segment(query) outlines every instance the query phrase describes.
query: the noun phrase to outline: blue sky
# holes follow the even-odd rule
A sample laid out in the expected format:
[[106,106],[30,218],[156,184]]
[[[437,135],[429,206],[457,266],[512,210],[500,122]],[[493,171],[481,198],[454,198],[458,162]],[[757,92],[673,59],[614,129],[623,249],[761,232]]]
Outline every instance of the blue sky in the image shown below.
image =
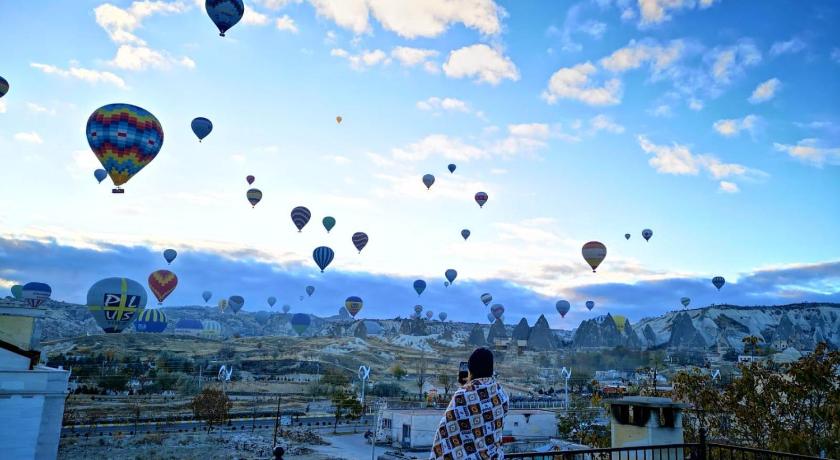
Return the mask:
[[[477,294],[490,290],[514,318],[548,313],[553,326],[567,326],[599,312],[614,311],[636,318],[674,308],[683,294],[702,304],[840,300],[840,199],[840,84],[840,39],[832,26],[840,20],[840,6],[828,1],[599,0],[572,2],[261,0],[248,2],[247,16],[222,39],[198,3],[186,1],[53,1],[2,3],[4,22],[0,37],[7,44],[0,74],[12,84],[0,102],[0,151],[5,152],[0,189],[3,286],[35,279],[53,284],[56,298],[80,302],[88,286],[99,278],[124,274],[141,279],[165,263],[154,256],[168,246],[182,253],[172,266],[182,281],[166,305],[196,302],[202,290],[246,296],[246,309],[262,308],[267,295],[295,300],[306,284],[315,284],[322,296],[304,311],[332,313],[347,295],[359,295],[368,301],[361,315],[404,316],[417,301],[410,281],[421,276],[437,288],[420,302],[457,320],[485,317]],[[111,102],[127,102],[147,108],[161,121],[166,136],[161,154],[117,195],[91,177],[98,163],[85,142],[84,125],[92,110]],[[605,242],[610,253],[596,275],[580,257],[580,246],[591,239]],[[322,279],[310,259],[313,247],[331,245],[337,257]],[[301,234],[296,233],[288,214],[298,204],[311,208],[314,218]],[[197,115],[212,119],[215,131],[199,145],[188,125]],[[245,199],[245,175],[254,174],[265,199],[253,210]],[[350,234],[365,230],[372,240],[360,256],[351,246]],[[575,306],[565,321],[553,312],[554,301],[567,297]],[[459,280],[448,290],[440,286],[447,267],[459,270]],[[718,294],[707,280],[720,273],[730,283]],[[328,236],[319,224],[325,214],[339,222]],[[477,190],[491,195],[483,210],[471,200]],[[425,172],[438,177],[430,192],[420,182]],[[655,230],[649,244],[640,239],[643,227]],[[591,297],[600,306],[590,314],[582,304]],[[463,227],[473,231],[467,243],[458,234]],[[449,162],[459,165],[454,175],[445,170]]]

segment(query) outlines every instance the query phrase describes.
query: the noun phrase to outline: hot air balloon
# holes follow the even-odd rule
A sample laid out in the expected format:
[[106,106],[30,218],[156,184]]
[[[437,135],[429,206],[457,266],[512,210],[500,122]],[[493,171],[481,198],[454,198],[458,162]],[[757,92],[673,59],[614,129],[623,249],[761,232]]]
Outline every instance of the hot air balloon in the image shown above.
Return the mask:
[[246,197],[252,206],[252,208],[256,206],[262,199],[262,193],[259,189],[253,188],[246,191]]
[[362,249],[366,246],[369,240],[368,235],[363,232],[357,232],[352,235],[352,241],[357,250],[361,253]]
[[198,138],[200,142],[208,135],[210,134],[213,128],[212,122],[208,119],[203,117],[198,117],[193,119],[191,123],[191,128],[194,133]]
[[50,298],[52,290],[50,286],[44,283],[38,282],[29,282],[22,286],[22,298],[28,306],[35,308],[39,306],[44,302]]
[[432,319],[434,315],[433,311],[429,310],[428,309],[425,313],[427,320],[431,320]]
[[306,286],[305,291],[306,292],[308,296],[312,296],[312,295],[315,291],[315,287],[310,285],[308,286]]
[[447,269],[445,272],[445,277],[451,285],[453,283],[457,276],[457,271],[453,269]]
[[444,281],[445,288],[446,287],[448,288],[450,286],[450,282],[448,281]]
[[491,314],[492,314],[494,318],[499,319],[501,318],[505,310],[503,305],[499,304],[495,304],[490,308]]
[[413,286],[415,291],[417,292],[418,296],[422,294],[426,288],[427,286],[426,282],[423,280],[419,279],[414,281]]
[[299,301],[303,301],[304,300],[304,296],[302,295],[300,296],[299,297]]
[[202,294],[202,298],[204,299],[205,303],[210,300],[211,296],[212,298],[212,293],[209,291],[204,291]]
[[337,124],[340,124],[342,122],[343,118],[342,116],[336,116],[336,120]]
[[18,284],[11,286],[11,292],[15,300],[22,301],[23,299],[23,286]]
[[249,176],[246,176],[246,182],[250,185],[252,185],[255,180],[255,176],[251,175],[247,175]]
[[321,246],[316,248],[313,252],[313,258],[323,274],[325,268],[330,264],[334,257],[334,251],[330,248],[325,246]]
[[224,313],[227,308],[228,304],[227,299],[220,299],[218,303],[218,307],[220,312]]
[[327,231],[329,233],[336,223],[336,219],[331,216],[327,216],[322,219],[322,223],[324,227]]
[[712,280],[713,285],[719,290],[720,290],[725,283],[725,281],[724,277],[720,276],[715,276]]
[[160,304],[173,292],[177,285],[178,279],[174,273],[168,270],[157,270],[149,275],[148,282],[149,287],[157,299]]
[[286,304],[284,304],[282,308],[282,309],[284,313],[288,313],[290,310],[290,305]]
[[244,5],[242,0],[205,0],[205,7],[207,14],[219,30],[220,36],[224,37],[226,31],[231,28],[240,21],[244,13]]
[[461,235],[465,241],[468,239],[471,233],[470,230],[466,229],[462,229],[461,231]]
[[495,318],[492,313],[488,313],[487,316],[488,321],[492,323],[495,321]]
[[438,315],[439,320],[442,322],[446,320],[448,315],[447,314],[446,312],[440,312]]
[[7,80],[2,77],[0,77],[0,98],[2,98],[8,91],[10,87],[10,86]]
[[648,229],[644,229],[642,232],[642,234],[643,238],[647,241],[649,241],[653,234],[652,230]]
[[353,316],[355,319],[356,314],[362,309],[363,305],[363,301],[360,297],[354,296],[349,296],[345,301],[345,307],[352,317]]
[[92,285],[87,294],[87,306],[99,326],[106,333],[118,333],[131,325],[136,318],[145,308],[147,300],[147,293],[141,284],[131,279],[114,277],[101,280]]
[[680,300],[681,304],[685,307],[689,306],[691,299],[687,297],[682,297]]
[[167,328],[167,321],[166,316],[161,309],[144,309],[137,318],[134,323],[135,332],[156,333],[161,333]]
[[94,175],[99,184],[100,183],[104,180],[104,179],[108,177],[108,172],[104,169],[97,169],[94,171]]
[[290,322],[292,326],[292,328],[298,335],[302,335],[306,331],[310,325],[311,319],[309,315],[301,313],[295,313],[292,317]]
[[624,236],[626,240],[629,240],[631,236],[631,234],[630,233],[626,233]]
[[597,268],[606,256],[607,251],[606,247],[603,243],[596,241],[590,241],[583,245],[582,252],[583,257],[592,268],[593,272],[595,272]]
[[479,204],[480,208],[483,208],[483,206],[487,201],[489,197],[488,196],[485,192],[479,192],[475,194],[475,200],[477,204]]
[[449,164],[448,167],[449,172],[453,174],[456,169],[456,165],[454,164]]
[[431,174],[425,174],[422,178],[423,185],[424,184],[427,188],[428,191],[432,185],[433,185],[435,181],[435,177]]
[[423,309],[422,305],[418,305],[420,304],[414,306],[414,311],[416,315],[419,315],[423,310]]
[[590,300],[589,300],[585,302],[585,304],[586,308],[590,311],[594,308],[595,304],[594,301]]
[[570,311],[571,306],[569,302],[565,300],[561,300],[556,302],[555,307],[558,313],[563,317]]
[[493,298],[491,294],[489,293],[483,293],[480,297],[481,301],[483,302],[485,306],[487,306],[492,302]]
[[307,224],[311,217],[311,213],[309,209],[303,206],[299,206],[292,209],[291,214],[291,218],[298,231],[301,232],[302,228]]
[[128,181],[155,158],[162,146],[164,138],[162,127],[158,120],[147,110],[130,104],[118,103],[103,106],[92,113],[87,121],[86,134],[89,145],[95,155],[110,176],[115,186],[113,193],[124,193],[119,187]]
[[237,295],[233,295],[228,298],[227,304],[231,309],[234,313],[238,313],[244,305],[245,299],[241,296]]
[[167,263],[169,264],[173,261],[174,261],[177,256],[177,251],[173,249],[167,249],[163,251],[163,256]]
[[267,298],[267,303],[268,303],[270,307],[272,307],[274,306],[276,302],[276,298],[273,296],[271,296]]

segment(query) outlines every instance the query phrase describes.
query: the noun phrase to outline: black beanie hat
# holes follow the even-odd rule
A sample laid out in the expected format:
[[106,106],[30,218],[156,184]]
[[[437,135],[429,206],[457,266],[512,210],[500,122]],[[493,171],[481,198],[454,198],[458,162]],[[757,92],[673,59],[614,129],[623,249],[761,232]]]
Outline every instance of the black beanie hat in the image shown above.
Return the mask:
[[472,378],[493,377],[494,365],[493,354],[489,349],[481,347],[483,348],[477,348],[471,355],[468,361],[468,368]]

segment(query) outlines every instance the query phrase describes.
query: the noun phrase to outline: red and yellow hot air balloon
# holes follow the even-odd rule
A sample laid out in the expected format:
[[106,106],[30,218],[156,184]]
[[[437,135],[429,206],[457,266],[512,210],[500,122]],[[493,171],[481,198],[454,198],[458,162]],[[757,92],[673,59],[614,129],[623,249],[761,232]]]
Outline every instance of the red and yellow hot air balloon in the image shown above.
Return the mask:
[[582,255],[585,260],[591,267],[594,273],[596,269],[605,258],[607,253],[607,248],[603,243],[596,241],[590,241],[583,245],[582,250]]
[[173,292],[177,285],[178,279],[174,273],[168,270],[158,270],[152,273],[151,273],[148,279],[148,286],[158,300],[160,304]]

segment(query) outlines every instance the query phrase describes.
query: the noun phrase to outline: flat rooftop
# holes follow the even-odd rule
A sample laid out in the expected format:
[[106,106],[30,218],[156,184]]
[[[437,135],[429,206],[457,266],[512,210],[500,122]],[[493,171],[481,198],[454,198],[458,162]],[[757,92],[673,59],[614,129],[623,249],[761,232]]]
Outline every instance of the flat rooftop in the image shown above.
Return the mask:
[[[385,409],[385,412],[389,412],[402,415],[435,415],[442,416],[444,409]],[[554,416],[554,412],[538,409],[511,409],[508,414],[533,414],[542,413]]]
[[686,404],[673,401],[669,398],[659,397],[628,396],[614,401],[610,401],[610,405],[627,405],[649,407],[665,407],[682,408],[689,407]]

